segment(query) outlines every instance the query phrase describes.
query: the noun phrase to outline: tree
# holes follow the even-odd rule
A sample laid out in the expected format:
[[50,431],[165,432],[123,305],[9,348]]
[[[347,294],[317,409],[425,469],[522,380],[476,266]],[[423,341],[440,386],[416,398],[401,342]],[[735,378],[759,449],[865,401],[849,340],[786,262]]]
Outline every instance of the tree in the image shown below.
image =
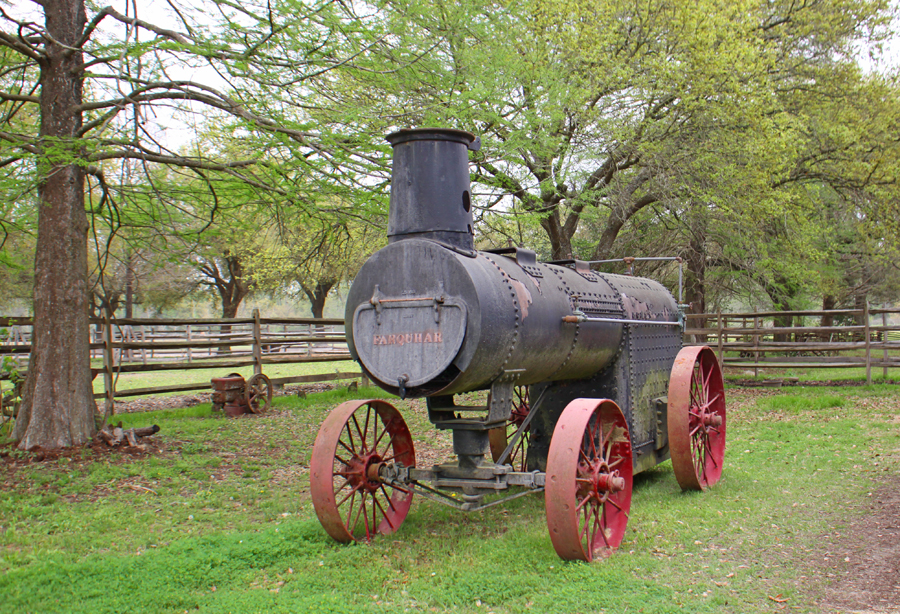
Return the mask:
[[[88,283],[86,185],[90,177],[89,193],[100,192],[102,205],[112,211],[118,206],[118,186],[130,185],[125,173],[112,169],[111,160],[134,160],[146,174],[159,203],[166,203],[165,193],[152,181],[153,165],[171,165],[202,179],[212,192],[218,177],[241,180],[248,190],[279,191],[282,204],[297,202],[290,182],[279,182],[284,165],[304,175],[336,164],[326,137],[317,133],[302,114],[285,114],[283,109],[302,109],[309,92],[303,81],[345,64],[373,43],[365,20],[341,2],[279,0],[263,3],[171,4],[173,26],[150,23],[137,15],[137,2],[124,2],[124,13],[110,6],[89,13],[83,0],[43,0],[38,3],[44,22],[38,25],[22,6],[2,13],[4,28],[0,33],[5,71],[0,82],[0,144],[2,164],[30,166],[39,197],[34,290],[34,342],[20,411],[13,434],[21,448],[70,446],[86,442],[96,430],[88,347]],[[153,117],[169,117],[172,106],[189,115],[202,110],[210,118],[234,117],[238,128],[256,141],[256,154],[252,159],[235,159],[212,152],[177,152],[165,145]],[[266,86],[265,98],[241,97],[241,85],[252,82]],[[207,78],[173,77],[187,66],[206,67]],[[28,118],[40,116],[34,130],[24,129]]]
[[328,224],[313,225],[307,222],[284,225],[276,232],[270,233],[270,239],[254,260],[253,264],[260,284],[264,288],[293,297],[304,296],[309,302],[313,318],[322,318],[326,301],[332,289],[342,282],[350,280],[370,255],[386,243],[385,231],[380,224],[367,224],[351,218]]
[[[507,237],[525,237],[522,226],[540,226],[549,244],[548,257],[600,259],[621,255],[622,238],[638,220],[677,233],[679,240],[665,243],[686,259],[689,300],[702,310],[711,280],[725,288],[742,275],[757,294],[767,288],[779,303],[787,304],[809,285],[801,283],[805,268],[795,263],[817,255],[809,240],[812,208],[804,191],[804,180],[826,170],[845,179],[833,150],[814,134],[842,135],[845,119],[821,113],[829,100],[834,111],[854,98],[865,83],[850,57],[859,41],[880,36],[889,14],[883,1],[777,2],[703,0],[691,3],[554,0],[527,0],[499,5],[488,0],[453,3],[407,1],[390,4],[384,20],[398,38],[407,69],[386,70],[399,56],[373,57],[369,71],[349,70],[321,85],[336,110],[350,110],[352,120],[378,134],[403,125],[448,125],[471,130],[484,138],[482,150],[473,156],[480,208],[497,211],[482,218]],[[852,166],[858,179],[874,168],[871,154]],[[642,246],[662,244],[657,234]]]

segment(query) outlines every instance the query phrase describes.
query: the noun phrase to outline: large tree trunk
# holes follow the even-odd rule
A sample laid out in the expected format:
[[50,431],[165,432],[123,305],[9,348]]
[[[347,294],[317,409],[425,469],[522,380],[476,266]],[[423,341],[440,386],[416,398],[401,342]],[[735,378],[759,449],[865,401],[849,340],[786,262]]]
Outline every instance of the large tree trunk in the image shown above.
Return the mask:
[[[836,306],[836,297],[832,295],[825,295],[823,298],[822,310],[826,311],[833,310]],[[832,327],[834,324],[834,316],[831,314],[826,314],[821,317],[820,324],[821,327]],[[820,340],[828,342],[831,338],[833,333],[824,331],[819,334]]]
[[[690,305],[689,314],[706,314],[706,296],[705,275],[707,266],[705,220],[700,223],[696,224],[691,235],[690,246],[685,260],[687,271],[685,278],[685,301]],[[706,328],[708,319],[704,317],[689,320],[689,328],[700,329]],[[695,343],[702,344],[707,343],[708,338],[706,334],[695,335]]]
[[83,0],[56,0],[43,3],[47,30],[54,41],[47,46],[48,56],[40,62],[41,110],[40,132],[45,149],[39,169],[41,175],[34,285],[34,334],[22,403],[13,434],[21,449],[66,447],[86,443],[94,435],[96,406],[93,397],[89,357],[89,293],[87,279],[87,240],[88,224],[84,204],[84,169],[79,163],[80,147],[75,139],[81,126],[81,113],[73,110],[82,103],[82,54],[71,50],[78,46],[86,20]]
[[311,309],[313,318],[323,318],[324,307],[328,294],[337,282],[336,279],[319,280],[316,285],[311,288],[301,284],[301,287],[311,303]]

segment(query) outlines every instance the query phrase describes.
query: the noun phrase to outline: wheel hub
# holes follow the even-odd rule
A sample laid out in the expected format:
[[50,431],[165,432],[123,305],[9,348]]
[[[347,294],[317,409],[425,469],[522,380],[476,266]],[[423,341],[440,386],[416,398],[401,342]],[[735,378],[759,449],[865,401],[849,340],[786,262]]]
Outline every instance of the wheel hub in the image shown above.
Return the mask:
[[364,490],[371,493],[379,489],[382,482],[380,478],[380,469],[383,465],[382,458],[376,453],[369,453],[361,455],[355,454],[345,466],[344,476],[355,490]]
[[607,463],[602,460],[597,460],[589,464],[581,463],[579,467],[578,476],[579,487],[577,491],[578,499],[583,500],[588,497],[602,502],[610,495],[624,490],[626,486],[625,479],[619,476],[617,471],[611,472]]

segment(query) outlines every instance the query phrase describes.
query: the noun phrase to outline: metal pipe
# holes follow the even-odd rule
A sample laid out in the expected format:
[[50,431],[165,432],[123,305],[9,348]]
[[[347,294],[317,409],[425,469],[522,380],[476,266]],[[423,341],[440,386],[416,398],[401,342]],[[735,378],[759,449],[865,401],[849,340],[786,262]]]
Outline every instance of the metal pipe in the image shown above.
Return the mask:
[[599,318],[574,315],[569,315],[562,318],[562,322],[569,323],[598,322],[602,322],[626,324],[643,324],[658,325],[681,326],[680,322],[659,321],[639,320],[608,318]]
[[[640,257],[630,258],[627,259],[634,261],[682,261],[682,257]],[[623,257],[618,259],[601,260],[589,261],[585,261],[589,264],[623,263],[627,261]]]

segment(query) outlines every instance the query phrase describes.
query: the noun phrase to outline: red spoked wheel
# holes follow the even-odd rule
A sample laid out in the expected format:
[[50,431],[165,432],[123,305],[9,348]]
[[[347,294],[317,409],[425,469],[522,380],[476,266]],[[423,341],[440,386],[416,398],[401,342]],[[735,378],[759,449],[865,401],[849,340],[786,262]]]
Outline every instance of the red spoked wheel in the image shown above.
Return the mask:
[[415,465],[414,447],[408,427],[398,411],[391,404],[378,400],[355,400],[343,403],[333,410],[322,424],[315,442],[310,463],[310,482],[312,499],[318,519],[329,535],[339,542],[369,541],[377,534],[390,534],[397,530],[409,511],[412,499],[412,490],[384,483],[379,474],[382,466],[399,462],[408,468]]
[[[509,442],[520,426],[525,420],[530,410],[529,391],[528,386],[515,386],[513,396],[511,414],[506,426],[488,430],[491,454],[494,462],[498,461]],[[527,451],[531,440],[530,424],[525,429],[512,452],[505,462],[512,466],[514,471],[526,472]]]
[[554,548],[561,559],[590,561],[608,556],[620,545],[625,533],[631,501],[633,477],[632,452],[627,420],[615,402],[604,399],[576,399],[567,405],[556,426],[551,440],[547,464],[545,495],[548,526]]
[[690,346],[682,349],[677,356],[672,368],[668,396],[668,436],[673,468],[679,485],[685,490],[704,490],[718,481],[722,473],[726,435],[726,413],[723,378],[714,352],[707,346]]

